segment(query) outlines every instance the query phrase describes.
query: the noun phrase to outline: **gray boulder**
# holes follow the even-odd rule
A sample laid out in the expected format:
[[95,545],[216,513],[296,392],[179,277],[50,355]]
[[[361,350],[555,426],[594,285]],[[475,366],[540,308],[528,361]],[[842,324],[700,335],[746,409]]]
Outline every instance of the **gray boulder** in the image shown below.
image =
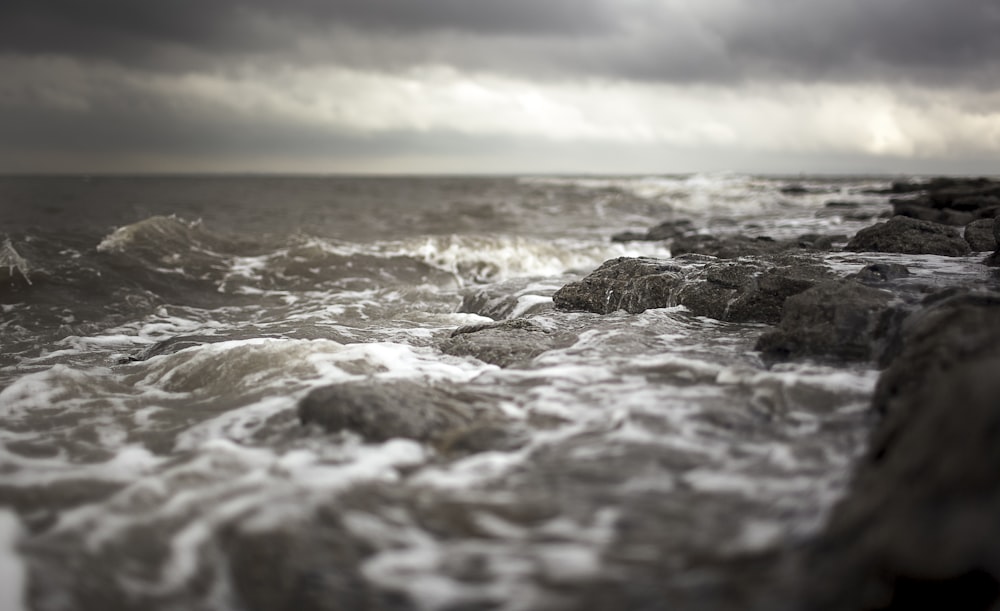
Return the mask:
[[379,442],[394,438],[407,438],[425,442],[439,440],[456,429],[465,428],[482,419],[485,410],[477,410],[475,406],[484,403],[482,398],[450,387],[409,380],[385,381],[368,380],[338,384],[315,389],[299,402],[298,411],[300,422],[304,425],[315,424],[329,432],[352,431],[368,441]]
[[964,233],[964,237],[974,252],[979,252],[992,251],[997,249],[998,243],[994,233],[995,219],[981,219],[972,222],[965,227]]
[[525,319],[515,319],[501,322],[467,326],[458,328],[445,340],[439,346],[444,353],[456,356],[470,356],[485,362],[503,367],[507,367],[524,364],[543,353],[553,349],[567,347],[575,343],[577,337],[571,333],[551,331]]
[[819,357],[840,360],[871,360],[875,354],[877,337],[886,324],[894,298],[890,292],[865,286],[852,280],[831,280],[817,285],[787,299],[779,326],[761,337],[754,348],[762,352],[765,360],[783,360],[805,357]]
[[565,285],[553,294],[553,301],[557,309],[593,312],[604,315],[622,309],[630,313],[639,313],[649,309],[671,306],[671,295],[683,278],[683,270],[675,264],[658,259],[621,257],[607,261],[582,280]]
[[969,245],[953,228],[936,223],[900,216],[896,216],[885,222],[861,230],[845,245],[845,250],[867,252],[888,252],[910,254],[934,254],[948,256],[962,256],[970,253]]

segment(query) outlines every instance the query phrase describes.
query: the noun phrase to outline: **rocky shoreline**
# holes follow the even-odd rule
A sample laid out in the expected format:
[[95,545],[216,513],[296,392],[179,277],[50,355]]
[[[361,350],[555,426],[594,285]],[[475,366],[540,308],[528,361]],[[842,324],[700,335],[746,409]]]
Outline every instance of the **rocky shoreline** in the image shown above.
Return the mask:
[[[829,364],[870,363],[882,370],[869,411],[877,419],[866,454],[856,466],[851,486],[820,535],[785,557],[790,609],[907,609],[920,602],[943,607],[961,598],[974,601],[972,609],[994,608],[1000,597],[1000,445],[1000,272],[983,273],[981,283],[958,277],[942,285],[915,281],[906,266],[879,257],[884,253],[964,258],[973,266],[1000,266],[1000,181],[944,178],[921,183],[896,183],[889,191],[892,214],[852,237],[806,235],[792,241],[742,236],[721,237],[698,235],[689,221],[668,221],[645,232],[616,234],[615,241],[649,240],[666,242],[674,255],[672,259],[622,258],[607,261],[584,278],[559,288],[552,296],[555,309],[606,314],[622,310],[633,315],[654,308],[684,306],[694,315],[732,322],[768,323],[756,346],[766,364],[807,358]],[[474,355],[503,366],[538,354],[567,340],[560,332],[517,320],[463,330],[445,342],[445,351]],[[833,253],[864,253],[865,266],[857,273],[839,275],[828,262]],[[851,202],[830,202],[835,206],[849,210]],[[498,344],[506,347],[503,356],[494,355]]]

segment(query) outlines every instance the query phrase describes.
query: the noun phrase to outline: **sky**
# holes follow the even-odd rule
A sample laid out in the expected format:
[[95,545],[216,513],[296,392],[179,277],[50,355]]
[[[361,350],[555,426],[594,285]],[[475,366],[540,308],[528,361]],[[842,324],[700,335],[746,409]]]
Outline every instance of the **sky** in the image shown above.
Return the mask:
[[0,172],[147,173],[157,172],[412,173],[683,173],[687,172],[1000,174],[1000,2],[993,0],[372,0],[208,0],[2,0],[0,14]]

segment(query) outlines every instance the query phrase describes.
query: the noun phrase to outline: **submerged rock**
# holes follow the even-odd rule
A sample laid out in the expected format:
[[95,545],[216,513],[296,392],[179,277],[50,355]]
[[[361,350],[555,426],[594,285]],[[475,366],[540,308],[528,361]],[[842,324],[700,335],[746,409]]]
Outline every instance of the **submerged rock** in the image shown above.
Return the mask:
[[810,547],[800,577],[805,591],[803,608],[824,609],[996,608],[1000,600],[1000,444],[997,440],[1000,417],[1000,293],[967,293],[949,296],[910,316],[901,328],[903,350],[879,379],[872,407],[881,417],[866,456],[859,462],[850,491],[835,510],[825,532]]
[[507,367],[524,363],[549,350],[570,346],[577,340],[576,336],[571,334],[551,331],[525,319],[515,319],[507,321],[462,327],[453,331],[450,337],[441,343],[440,348],[444,353],[456,356],[471,356],[485,362],[503,367]]
[[822,283],[786,299],[780,324],[776,329],[762,335],[755,348],[771,361],[805,357],[830,357],[840,360],[868,360],[875,356],[876,340],[886,325],[886,317],[890,315],[890,307],[895,298],[890,292],[865,286],[852,280],[835,280]]
[[893,263],[878,263],[865,266],[862,270],[851,276],[851,278],[865,284],[879,284],[907,277],[911,275],[909,269],[904,265]]
[[554,289],[545,289],[541,290],[537,287],[525,287],[523,281],[514,280],[474,288],[464,292],[462,302],[458,310],[461,313],[472,313],[498,320],[521,317],[536,314],[552,308],[551,293]]
[[909,254],[934,254],[948,256],[962,256],[970,253],[969,245],[953,228],[936,223],[900,216],[896,216],[888,221],[861,230],[845,245],[845,250],[869,252],[887,252]]
[[475,406],[484,402],[481,397],[454,389],[422,382],[398,380],[394,381],[370,381],[350,382],[323,387],[313,390],[299,403],[298,412],[301,423],[305,425],[315,424],[330,432],[351,431],[369,441],[380,442],[399,437],[423,441],[435,441],[456,430],[467,427],[484,418]]
[[579,310],[605,314],[620,310],[635,314],[650,309],[683,305],[696,315],[734,322],[779,322],[784,299],[807,289],[830,275],[828,268],[810,259],[791,256],[775,256],[740,260],[721,260],[709,257],[680,257],[671,262],[645,258],[636,259],[622,258],[608,261],[581,281],[567,284],[552,297],[556,307],[565,310]]
[[981,219],[968,224],[965,228],[964,233],[964,237],[974,252],[983,252],[996,250],[998,247],[998,242],[994,234],[995,219]]

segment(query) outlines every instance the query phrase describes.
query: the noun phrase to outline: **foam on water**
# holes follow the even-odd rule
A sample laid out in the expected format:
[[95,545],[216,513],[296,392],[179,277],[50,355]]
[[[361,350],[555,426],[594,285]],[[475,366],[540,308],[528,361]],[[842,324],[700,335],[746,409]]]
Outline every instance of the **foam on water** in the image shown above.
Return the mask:
[[4,509],[0,509],[0,609],[7,611],[21,611],[26,608],[24,595],[26,591],[26,582],[27,572],[17,549],[17,545],[22,535],[20,521],[14,512]]

